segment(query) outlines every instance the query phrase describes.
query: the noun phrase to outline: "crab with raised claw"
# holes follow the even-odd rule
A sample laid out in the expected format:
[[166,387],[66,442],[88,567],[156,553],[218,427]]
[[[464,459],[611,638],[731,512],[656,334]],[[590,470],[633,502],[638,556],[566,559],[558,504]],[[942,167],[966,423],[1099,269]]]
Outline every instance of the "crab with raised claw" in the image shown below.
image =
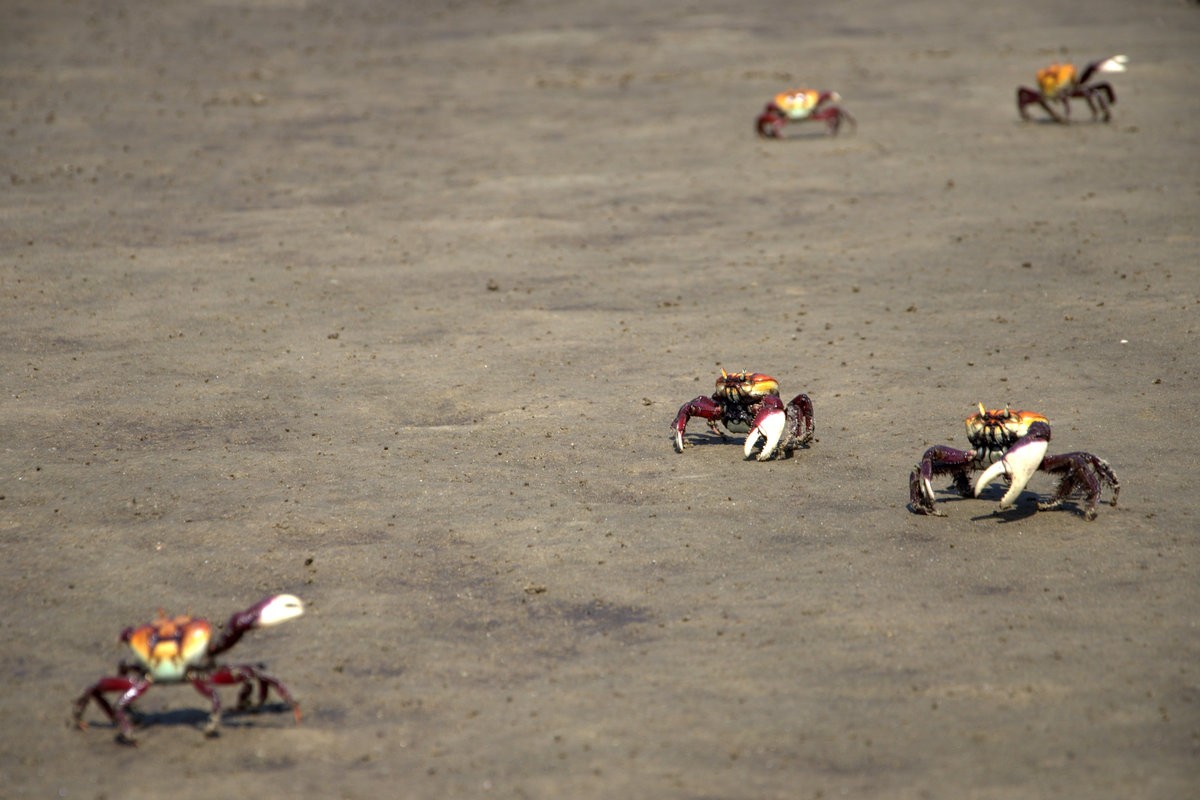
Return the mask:
[[843,122],[849,123],[852,128],[856,128],[856,122],[852,116],[836,104],[841,98],[837,92],[808,89],[796,89],[778,94],[766,105],[756,121],[756,129],[760,136],[767,138],[783,138],[783,130],[787,124],[811,120],[825,122],[830,135],[837,135]]
[[672,426],[673,445],[677,453],[682,453],[685,446],[684,436],[688,420],[697,416],[705,419],[710,429],[723,439],[727,438],[718,423],[731,432],[747,434],[744,445],[744,457],[749,460],[760,439],[764,442],[756,460],[763,461],[776,457],[790,457],[795,449],[809,446],[815,432],[812,401],[807,394],[800,393],[785,405],[780,398],[777,381],[768,375],[748,372],[728,373],[723,369],[716,381],[716,389],[712,396],[700,396],[681,406]]
[[[1037,89],[1021,86],[1017,90],[1017,105],[1020,116],[1026,120],[1030,119],[1026,106],[1033,104],[1041,106],[1056,123],[1068,123],[1070,116],[1069,99],[1074,98],[1084,99],[1089,108],[1094,121],[1099,117],[1102,122],[1109,122],[1111,118],[1110,108],[1116,101],[1115,93],[1110,83],[1106,81],[1092,83],[1092,79],[1100,73],[1125,72],[1128,59],[1124,54],[1089,62],[1080,72],[1074,65],[1067,63],[1055,63],[1041,69],[1036,73]],[[1055,110],[1054,105],[1061,105],[1061,114]]]
[[[116,676],[104,677],[86,689],[73,706],[73,719],[82,730],[88,727],[82,716],[90,701],[94,701],[116,726],[118,742],[134,744],[133,726],[127,712],[131,704],[157,683],[189,683],[211,702],[211,711],[204,732],[209,736],[217,735],[221,717],[221,705],[216,686],[240,685],[237,709],[251,708],[251,698],[257,688],[257,706],[261,708],[272,688],[291,709],[298,724],[301,719],[300,707],[284,684],[262,671],[261,665],[242,664],[224,665],[216,663],[215,657],[233,648],[249,630],[271,626],[299,617],[304,612],[301,600],[293,595],[283,594],[265,598],[244,611],[234,613],[215,637],[212,624],[205,619],[186,616],[167,617],[160,608],[158,618],[141,626],[125,628],[119,639],[130,646],[136,660],[119,662]],[[109,702],[105,694],[120,693],[115,703]]]
[[[1046,455],[1052,431],[1046,417],[1033,411],[1013,411],[1007,406],[1003,409],[986,409],[980,402],[979,411],[965,419],[968,440],[973,448],[965,451],[942,445],[928,448],[910,475],[910,507],[915,513],[944,516],[936,507],[931,480],[934,475],[950,475],[959,494],[965,497],[978,497],[986,486],[1003,475],[1009,482],[1009,488],[999,502],[999,510],[1009,509],[1028,483],[1034,472],[1041,471],[1060,476],[1059,483],[1050,501],[1038,503],[1037,510],[1050,510],[1058,507],[1074,493],[1084,493],[1083,518],[1094,520],[1103,485],[1108,485],[1112,490],[1110,505],[1116,506],[1120,488],[1119,482],[1108,463],[1094,455],[1084,452]],[[969,477],[975,470],[983,470],[972,487]]]

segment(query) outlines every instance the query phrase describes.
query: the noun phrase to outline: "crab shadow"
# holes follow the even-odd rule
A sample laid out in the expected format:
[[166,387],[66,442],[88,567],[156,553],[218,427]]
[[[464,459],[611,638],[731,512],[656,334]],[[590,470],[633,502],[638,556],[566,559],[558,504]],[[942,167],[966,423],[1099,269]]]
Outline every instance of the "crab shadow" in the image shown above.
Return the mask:
[[1015,123],[1018,126],[1043,126],[1069,128],[1074,126],[1094,124],[1102,125],[1107,124],[1103,120],[1083,118],[1080,119],[1072,118],[1060,121],[1049,117],[1042,116],[1026,119],[1017,119]]
[[855,133],[853,129],[848,130],[844,130],[838,134],[831,134],[825,129],[820,129],[814,130],[810,129],[802,131],[785,133],[785,134],[772,140],[776,142],[810,142],[818,140],[836,140],[844,137],[851,136]]
[[1023,493],[1018,499],[1018,504],[1011,508],[1004,510],[994,507],[992,511],[971,517],[973,521],[992,519],[1002,524],[1024,521],[1038,514],[1064,513],[1082,519],[1086,519],[1083,508],[1076,503],[1069,500],[1065,501],[1056,508],[1043,511],[1038,508],[1038,503],[1042,501],[1038,495],[1031,493]]
[[[740,455],[744,452],[745,436],[737,434],[722,436],[716,433],[706,432],[704,433],[690,434],[685,441],[685,450],[694,447],[723,446],[736,449]],[[765,443],[761,440],[752,450],[748,458],[743,456],[743,460],[752,461],[756,460]],[[794,452],[785,453],[777,452],[771,460],[786,460],[794,457]],[[807,450],[811,448],[811,442],[796,446],[795,451]]]
[[696,447],[704,447],[716,445],[729,447],[736,446],[740,447],[744,446],[744,436],[736,435],[724,435],[708,431],[700,433],[688,433],[685,438],[685,449]]
[[[1086,504],[1076,498],[1069,497],[1064,499],[1060,505],[1053,509],[1042,511],[1037,506],[1046,498],[1033,491],[1023,491],[1016,499],[1013,507],[1003,510],[994,505],[989,513],[985,513],[974,516],[972,520],[994,519],[1003,524],[1023,521],[1039,513],[1062,513],[1086,519],[1085,508]],[[997,504],[1007,489],[1002,486],[995,486],[986,491],[977,499],[991,502]],[[963,500],[970,499],[958,497]]]
[[[162,727],[185,727],[202,730],[209,720],[209,713],[203,709],[194,707],[150,712],[131,709],[127,712],[137,733],[153,728]],[[269,714],[291,714],[291,707],[282,702],[268,702],[261,706],[245,709],[228,708],[222,710],[220,728],[210,736],[217,737],[226,729],[252,728],[257,726],[256,717]],[[88,723],[88,728],[93,729],[105,729],[116,732],[118,727],[110,721]]]
[[1030,495],[1031,501],[1026,502],[1026,495],[1022,494],[1014,506],[1003,510],[993,503],[991,510],[969,517],[973,521],[979,521],[992,520],[1000,524],[1008,524],[1028,520],[1037,513],[1036,496]]
[[[1013,506],[1007,509],[1000,509],[997,504],[1005,492],[1006,487],[991,487],[978,497],[964,497],[953,491],[952,487],[940,493],[936,500],[937,505],[950,505],[962,502],[979,503],[988,503],[987,510],[969,517],[973,521],[993,520],[1001,524],[1006,524],[1024,521],[1039,513],[1038,504],[1042,499],[1036,492],[1024,491],[1018,496]],[[1061,505],[1056,511],[1072,512],[1082,518],[1083,513],[1079,506],[1069,500]],[[920,514],[910,503],[905,506],[911,513]]]

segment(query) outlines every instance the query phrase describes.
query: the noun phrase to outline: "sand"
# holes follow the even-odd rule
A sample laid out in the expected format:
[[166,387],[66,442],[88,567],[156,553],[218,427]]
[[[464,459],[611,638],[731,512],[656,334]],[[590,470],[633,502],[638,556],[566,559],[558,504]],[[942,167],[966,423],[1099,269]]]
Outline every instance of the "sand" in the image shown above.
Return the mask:
[[[0,540],[3,601],[0,796],[90,798],[981,798],[1185,798],[1200,787],[1200,636],[1193,407],[1199,386],[1200,10],[1188,2],[836,3],[469,2],[413,4],[288,0],[116,3],[15,0],[0,7],[4,188],[0,232]],[[229,657],[267,665],[302,701],[301,726],[275,700],[261,713],[229,713],[218,739],[202,735],[207,703],[189,687],[158,686],[140,701],[139,746],[123,748],[95,705],[85,733],[70,726],[72,700],[127,655],[117,636],[162,608],[218,621],[277,591],[304,597],[305,617],[246,637]],[[1037,513],[1054,481],[1036,475],[1013,511],[997,513],[1000,486],[979,499],[959,499],[935,482],[944,519],[908,511],[908,472],[930,444],[966,447],[962,420],[980,403],[1041,411],[1053,422],[1052,453],[1084,450],[1109,460],[1121,481],[1120,504],[1085,522],[1079,504]],[[814,400],[818,440],[790,460],[756,463],[694,422],[684,454],[672,452],[669,425],[681,403],[710,392],[721,369],[763,371]],[[1047,62],[1128,54],[1110,124],[1094,123],[1079,102],[1071,126],[1020,121],[1014,95]],[[752,122],[771,95],[796,86],[837,90],[859,127],[830,138],[819,124],[791,126],[786,141],[758,140]]]

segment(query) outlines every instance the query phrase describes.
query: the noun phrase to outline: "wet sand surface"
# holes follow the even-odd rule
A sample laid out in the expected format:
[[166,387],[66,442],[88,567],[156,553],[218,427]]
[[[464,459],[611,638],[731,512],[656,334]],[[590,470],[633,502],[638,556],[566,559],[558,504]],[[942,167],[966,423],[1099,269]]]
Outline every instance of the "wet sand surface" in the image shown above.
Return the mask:
[[[1200,383],[1200,140],[1200,8],[1183,2],[837,3],[478,2],[413,4],[289,0],[122,3],[12,1],[0,8],[4,189],[0,196],[0,419],[1,797],[97,798],[987,798],[1185,798],[1200,786],[1200,645],[1193,408]],[[126,655],[117,635],[162,608],[219,620],[274,592],[297,593],[309,606],[302,619],[248,635],[230,657],[267,665],[302,701],[301,726],[273,700],[264,713],[228,713],[219,738],[203,737],[206,701],[188,687],[157,687],[140,701],[139,747],[122,747],[95,705],[85,733],[69,725],[71,701]],[[1001,488],[963,500],[935,480],[944,519],[907,511],[909,470],[930,444],[967,447],[962,421],[978,403],[1042,411],[1053,423],[1052,453],[1085,450],[1109,460],[1121,481],[1120,504],[1085,522],[1079,502],[1037,513],[1054,481],[1036,475],[1014,510],[996,513]],[[814,400],[818,440],[791,459],[758,464],[693,421],[683,455],[672,452],[668,427],[681,403],[710,392],[721,369],[763,371]],[[1072,126],[1020,121],[1014,95],[1047,62],[1129,54],[1110,124],[1093,123],[1078,100]],[[792,126],[786,141],[758,140],[752,121],[771,95],[798,86],[838,90],[859,128],[830,138],[819,124]]]

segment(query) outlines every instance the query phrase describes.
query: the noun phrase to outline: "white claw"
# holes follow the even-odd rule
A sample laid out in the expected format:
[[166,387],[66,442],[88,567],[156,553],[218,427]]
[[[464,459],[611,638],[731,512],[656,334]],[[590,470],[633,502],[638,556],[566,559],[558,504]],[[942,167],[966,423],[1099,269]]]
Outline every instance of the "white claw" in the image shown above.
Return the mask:
[[1007,475],[1007,463],[1002,459],[990,465],[977,479],[974,489],[974,496],[978,497],[987,486],[1002,475]]
[[786,424],[786,415],[783,410],[770,412],[755,428],[750,431],[745,440],[744,451],[745,458],[749,458],[760,437],[766,441],[756,459],[760,461],[765,461],[771,458],[783,434]]
[[744,457],[748,459],[753,451],[754,447],[761,435],[759,428],[756,427],[749,431],[744,442]]
[[1001,460],[994,463],[980,475],[976,482],[974,493],[977,498],[987,485],[1003,474],[1010,479],[1010,487],[999,503],[1000,510],[1010,508],[1015,500],[1023,490],[1041,463],[1048,449],[1049,442],[1037,439],[1009,450]]
[[682,433],[678,431],[675,431],[674,436],[674,447],[677,453],[683,453],[684,448],[683,437]]
[[1106,60],[1099,66],[1098,71],[1115,73],[1127,71],[1126,65],[1128,62],[1128,57],[1124,55],[1116,55]]
[[304,612],[302,600],[293,595],[285,594],[274,597],[261,611],[257,623],[257,627],[273,626],[301,616]]

